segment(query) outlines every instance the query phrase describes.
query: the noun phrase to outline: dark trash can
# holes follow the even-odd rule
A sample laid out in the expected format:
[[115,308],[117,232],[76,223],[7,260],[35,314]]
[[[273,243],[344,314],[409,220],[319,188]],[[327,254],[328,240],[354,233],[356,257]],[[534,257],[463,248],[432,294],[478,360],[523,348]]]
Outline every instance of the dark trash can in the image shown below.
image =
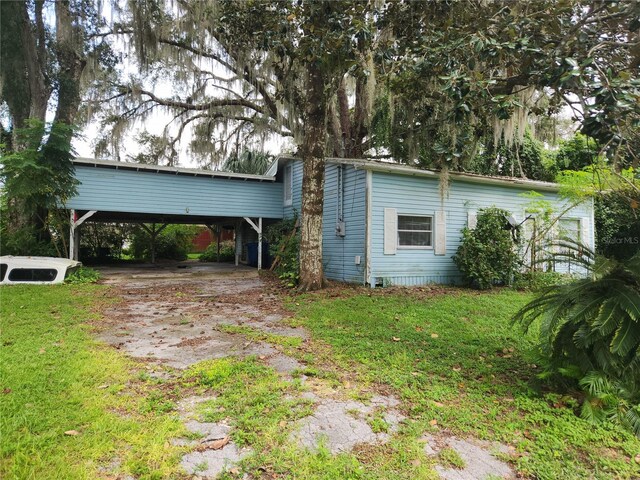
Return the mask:
[[[247,264],[252,267],[258,267],[258,242],[253,242],[251,243],[247,243]],[[262,268],[265,269],[270,267],[270,263],[269,246],[268,242],[262,241]]]

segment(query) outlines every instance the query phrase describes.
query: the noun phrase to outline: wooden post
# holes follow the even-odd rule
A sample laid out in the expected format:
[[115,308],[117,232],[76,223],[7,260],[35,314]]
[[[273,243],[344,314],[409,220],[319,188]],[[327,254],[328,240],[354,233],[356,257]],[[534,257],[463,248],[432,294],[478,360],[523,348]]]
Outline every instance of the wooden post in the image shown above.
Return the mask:
[[77,212],[72,209],[70,215],[70,228],[69,251],[69,258],[73,260],[78,260],[79,256],[79,249],[80,237],[79,226],[86,220],[97,212],[93,210],[87,212],[81,217],[77,219]]
[[235,235],[235,247],[236,245],[235,254],[236,252],[235,259],[235,266],[238,267],[239,263],[240,256],[242,252],[242,242],[241,229],[242,221],[240,220],[236,222]]
[[258,222],[258,253],[257,266],[259,272],[262,268],[262,217],[259,217]]
[[75,233],[76,227],[76,213],[73,208],[70,212],[70,225],[69,248],[69,259],[73,260],[75,253],[75,245],[76,237]]
[[217,261],[220,262],[220,258],[221,240],[221,232],[222,228],[221,225],[218,225],[217,228]]

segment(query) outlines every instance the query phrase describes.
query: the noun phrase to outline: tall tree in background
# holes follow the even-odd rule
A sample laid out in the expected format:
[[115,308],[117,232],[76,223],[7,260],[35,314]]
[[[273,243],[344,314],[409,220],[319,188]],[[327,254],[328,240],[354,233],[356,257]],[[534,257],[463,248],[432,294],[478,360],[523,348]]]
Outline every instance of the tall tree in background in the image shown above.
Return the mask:
[[[8,205],[7,231],[4,236],[16,234],[21,229],[30,229],[41,243],[49,239],[48,220],[49,209],[73,193],[74,185],[71,146],[80,106],[83,82],[99,63],[108,63],[109,48],[101,41],[91,41],[102,22],[93,2],[86,0],[58,1],[48,5],[43,1],[6,1],[0,3],[0,64],[0,103],[4,108],[1,127],[5,141],[2,173]],[[53,121],[49,127],[45,122],[48,114],[52,114]]]
[[481,144],[522,143],[530,114],[541,115],[553,114],[566,105],[570,108],[583,133],[595,139],[616,166],[624,156],[638,157],[633,145],[638,143],[640,112],[638,70],[640,63],[640,2],[595,2],[586,0],[521,2],[470,2],[392,2],[384,19],[393,30],[395,40],[385,56],[385,83],[388,87],[387,104],[378,116],[375,128],[387,133],[378,137],[378,145],[390,148],[392,154],[423,165],[461,169],[474,156]]

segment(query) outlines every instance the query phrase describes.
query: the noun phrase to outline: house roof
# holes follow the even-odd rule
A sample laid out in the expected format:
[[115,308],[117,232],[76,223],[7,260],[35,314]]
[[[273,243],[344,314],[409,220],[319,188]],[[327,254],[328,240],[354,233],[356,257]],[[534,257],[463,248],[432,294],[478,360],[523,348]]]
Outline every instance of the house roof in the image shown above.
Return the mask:
[[122,170],[147,171],[149,172],[193,176],[198,176],[213,177],[242,180],[247,181],[267,181],[271,182],[275,181],[275,175],[265,175],[243,174],[228,172],[187,168],[163,166],[124,162],[108,160],[101,160],[89,158],[80,158],[73,159],[74,165],[83,165],[101,168],[108,168]]
[[[325,159],[329,163],[350,165],[357,169],[369,170],[373,171],[403,175],[435,178],[439,178],[441,174],[440,171],[417,168],[412,166],[376,160],[364,159],[354,159],[329,157]],[[469,183],[488,184],[551,191],[558,191],[560,186],[555,183],[532,180],[514,177],[490,176],[470,173],[449,171],[448,174],[451,179]],[[301,158],[290,156],[279,156],[266,173],[268,175],[275,175],[278,169],[278,165],[291,161],[301,161]]]

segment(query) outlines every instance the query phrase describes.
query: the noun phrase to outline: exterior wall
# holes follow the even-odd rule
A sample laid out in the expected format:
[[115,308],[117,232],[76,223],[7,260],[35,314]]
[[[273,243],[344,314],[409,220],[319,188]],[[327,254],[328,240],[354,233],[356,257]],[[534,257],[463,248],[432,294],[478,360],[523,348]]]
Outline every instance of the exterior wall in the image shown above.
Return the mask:
[[[323,260],[325,276],[329,279],[347,282],[364,284],[365,278],[365,253],[366,249],[365,226],[365,206],[366,172],[346,165],[328,164],[326,168],[324,210],[323,217]],[[336,233],[340,196],[342,196],[342,211],[345,224],[345,235],[339,237]],[[339,188],[339,172],[342,168],[342,189]],[[356,264],[357,255],[360,263]]]
[[301,161],[292,161],[288,163],[292,166],[292,200],[291,205],[284,205],[284,190],[281,196],[283,207],[283,214],[284,218],[291,218],[295,215],[299,215],[301,211],[301,199],[303,172],[303,165]]
[[140,213],[230,217],[240,217],[247,216],[279,219],[283,216],[282,204],[283,190],[282,183],[205,177],[104,168],[76,165],[76,177],[81,183],[78,188],[78,195],[68,201],[67,207],[72,209]]
[[[464,182],[453,179],[450,183],[447,197],[441,202],[438,179],[377,172],[372,172],[370,257],[370,277],[367,281],[372,285],[418,285],[431,283],[458,284],[462,279],[452,259],[461,241],[461,231],[467,224],[468,212],[475,212],[481,208],[495,206],[510,211],[520,223],[525,217],[525,212],[531,200],[522,196],[532,188],[490,185]],[[446,221],[446,251],[444,255],[435,255],[435,249],[404,249],[399,246],[395,254],[384,254],[384,208],[396,208],[398,215],[434,215],[434,239],[437,235],[435,220],[436,211],[444,209]],[[590,218],[589,243],[593,246],[593,228],[592,205],[590,201],[577,207],[566,214],[563,218]],[[553,201],[557,211],[562,211],[564,203],[554,192],[541,192],[546,200]]]
[[[323,263],[325,275],[328,279],[347,282],[364,284],[365,280],[366,251],[365,224],[365,184],[366,172],[362,170],[356,170],[351,166],[342,166],[343,172],[342,210],[346,233],[344,237],[336,235],[336,225],[338,217],[338,202],[340,193],[338,189],[338,173],[340,166],[329,162],[326,167],[323,230]],[[301,211],[302,171],[302,161],[292,161],[292,206],[284,206],[284,218],[290,218]],[[356,265],[356,256],[360,256],[360,263]]]

